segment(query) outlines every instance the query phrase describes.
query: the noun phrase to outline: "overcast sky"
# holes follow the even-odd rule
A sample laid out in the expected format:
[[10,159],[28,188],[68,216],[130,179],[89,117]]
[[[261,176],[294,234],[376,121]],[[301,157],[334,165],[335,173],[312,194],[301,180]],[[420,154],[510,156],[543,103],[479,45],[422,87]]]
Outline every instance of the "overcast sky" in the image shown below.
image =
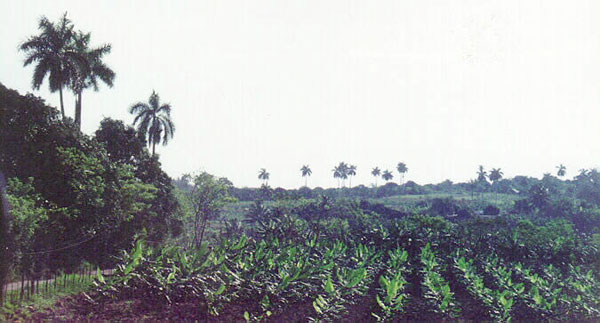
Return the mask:
[[[171,103],[176,130],[173,141],[166,147],[156,147],[165,170],[174,178],[185,172],[204,171],[229,178],[237,186],[259,186],[258,170],[264,166],[271,174],[271,186],[297,187],[303,184],[299,169],[305,163],[314,170],[308,186],[336,186],[331,170],[341,160],[358,166],[358,174],[352,184],[372,184],[371,167],[394,170],[397,162],[404,161],[409,169],[405,179],[434,184],[448,178],[455,182],[473,179],[478,165],[501,167],[507,177],[518,175],[540,176],[565,163],[570,178],[581,168],[600,167],[600,1],[509,0],[489,1],[344,1],[4,1],[0,1],[0,83],[24,93],[31,92],[32,67],[22,68],[24,54],[17,50],[18,45],[37,31],[38,20],[43,14],[55,22],[65,10],[77,29],[92,32],[92,44],[112,43],[113,51],[105,60],[117,74],[114,88],[101,87],[100,92],[86,91],[83,95],[83,131],[91,135],[105,116],[133,122],[126,109],[135,101],[146,101],[154,88],[165,102]],[[58,93],[49,93],[45,82],[41,90],[32,92],[58,108]],[[67,114],[73,117],[74,99],[70,92],[64,101]]]

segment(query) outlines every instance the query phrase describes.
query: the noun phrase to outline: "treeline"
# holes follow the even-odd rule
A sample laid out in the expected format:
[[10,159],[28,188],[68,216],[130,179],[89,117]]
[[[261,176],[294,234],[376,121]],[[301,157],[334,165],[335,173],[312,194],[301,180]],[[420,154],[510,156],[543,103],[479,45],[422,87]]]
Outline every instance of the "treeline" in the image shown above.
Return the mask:
[[137,237],[143,236],[149,241],[160,242],[170,235],[177,235],[181,230],[181,222],[177,217],[178,206],[169,176],[162,170],[158,159],[148,153],[144,136],[122,122],[108,118],[104,119],[93,137],[81,133],[71,118],[63,120],[57,110],[46,105],[42,99],[29,94],[24,96],[0,84],[0,169],[6,174],[8,199],[11,209],[9,224],[9,249],[12,253],[13,271],[35,276],[43,272],[60,269],[71,270],[85,261],[102,266],[109,266],[118,252],[129,247]]
[[475,197],[480,193],[489,193],[510,194],[526,196],[538,190],[542,196],[561,195],[567,198],[575,198],[580,199],[596,206],[600,206],[600,174],[597,169],[582,169],[573,180],[562,180],[548,173],[544,175],[541,179],[527,176],[518,176],[508,179],[502,179],[492,182],[483,179],[475,180],[465,183],[454,183],[449,180],[436,184],[419,185],[413,181],[409,181],[401,185],[391,182],[381,186],[371,187],[360,185],[354,187],[328,188],[317,187],[309,188],[305,186],[298,189],[271,188],[267,185],[263,185],[259,188],[232,188],[231,195],[242,201],[251,201],[291,197],[314,198],[323,195],[328,197],[381,198],[399,195],[419,195],[440,193],[447,194],[470,194]]
[[[541,179],[523,176],[489,182],[485,179],[475,180],[465,183],[453,183],[448,180],[438,184],[419,185],[411,181],[404,184],[388,183],[379,187],[368,187],[361,185],[355,187],[331,188],[325,189],[318,187],[312,189],[307,187],[289,190],[278,188],[273,189],[266,185],[256,188],[230,188],[230,194],[238,200],[247,201],[313,199],[323,196],[333,199],[347,198],[364,200],[402,195],[431,195],[431,198],[411,200],[400,205],[403,212],[411,214],[425,214],[450,218],[463,219],[469,218],[477,214],[491,216],[501,215],[510,216],[530,216],[540,223],[553,219],[564,219],[572,223],[578,232],[592,234],[600,233],[600,173],[597,169],[583,170],[572,180],[562,180],[550,174],[545,174]],[[458,200],[451,196],[471,197],[470,201]],[[501,194],[510,195],[509,199],[504,198]],[[485,198],[483,193],[489,193]],[[443,197],[444,193],[450,196]]]

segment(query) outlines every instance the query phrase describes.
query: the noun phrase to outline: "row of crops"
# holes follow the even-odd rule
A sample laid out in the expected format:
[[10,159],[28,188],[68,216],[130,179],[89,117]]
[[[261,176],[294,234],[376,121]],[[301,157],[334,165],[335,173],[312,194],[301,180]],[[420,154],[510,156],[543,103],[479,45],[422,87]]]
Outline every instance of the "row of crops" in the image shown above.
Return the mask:
[[381,229],[378,243],[368,239],[328,239],[313,232],[298,239],[275,237],[250,238],[245,235],[222,240],[217,244],[194,251],[185,251],[175,247],[157,249],[148,247],[140,240],[130,253],[126,253],[115,275],[110,277],[98,276],[95,303],[141,296],[148,302],[167,309],[174,304],[194,304],[196,318],[228,321],[234,319],[252,321],[300,319],[306,321],[328,321],[348,318],[375,321],[388,321],[396,318],[444,319],[463,318],[486,319],[500,321],[564,318],[573,319],[596,319],[600,317],[600,281],[597,272],[583,266],[564,264],[559,268],[551,264],[532,268],[520,262],[510,262],[493,252],[479,253],[458,244],[446,243],[444,238],[431,236],[424,240],[395,237]]

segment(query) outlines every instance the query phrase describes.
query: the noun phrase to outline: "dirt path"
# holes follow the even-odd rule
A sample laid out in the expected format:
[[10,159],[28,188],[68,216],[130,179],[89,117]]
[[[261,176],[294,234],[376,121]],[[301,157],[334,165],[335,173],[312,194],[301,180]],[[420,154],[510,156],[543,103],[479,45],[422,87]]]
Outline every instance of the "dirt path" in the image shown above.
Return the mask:
[[[21,282],[13,282],[6,285],[4,290],[7,292],[9,291],[18,290],[21,288]],[[102,274],[105,275],[109,275],[113,273],[115,269],[104,269],[106,270],[102,270]],[[40,285],[45,283],[47,282],[49,283],[54,282],[55,279],[46,279],[48,280],[43,280],[37,281]],[[91,276],[96,275],[96,271],[91,271],[87,274],[93,275]],[[27,285],[31,283],[31,281],[27,280],[25,282],[26,286]]]

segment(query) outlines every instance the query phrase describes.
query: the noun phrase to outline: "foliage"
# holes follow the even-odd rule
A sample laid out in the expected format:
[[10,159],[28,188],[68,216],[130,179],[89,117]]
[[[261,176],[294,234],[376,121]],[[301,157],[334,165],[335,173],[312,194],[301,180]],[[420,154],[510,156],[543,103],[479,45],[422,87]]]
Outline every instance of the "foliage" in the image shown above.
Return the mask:
[[148,103],[140,102],[135,103],[129,108],[129,112],[136,115],[133,123],[134,125],[138,124],[137,132],[147,140],[148,145],[152,147],[152,156],[155,156],[155,148],[156,144],[162,142],[163,146],[167,144],[174,134],[175,128],[170,116],[171,110],[171,104],[161,104],[159,95],[154,90],[148,99]]
[[180,180],[187,184],[188,189],[183,195],[190,211],[187,215],[187,221],[193,225],[192,233],[193,241],[189,243],[196,248],[201,248],[204,235],[209,220],[215,220],[219,215],[225,205],[229,202],[236,201],[229,196],[229,190],[232,185],[226,178],[218,178],[205,172],[203,172],[195,176],[185,175]]
[[[126,128],[121,122],[108,119],[103,121],[95,139],[81,133],[73,124],[62,122],[56,110],[46,106],[42,100],[31,95],[23,96],[0,85],[0,152],[0,166],[12,183],[11,203],[16,205],[15,218],[12,228],[21,232],[33,232],[34,239],[17,239],[24,249],[39,252],[30,262],[31,270],[56,270],[60,268],[74,268],[83,260],[105,265],[113,261],[113,256],[129,245],[136,235],[146,234],[150,240],[159,241],[176,232],[180,225],[174,216],[177,209],[177,203],[172,192],[171,180],[160,168],[160,164],[143,149],[144,144],[130,128]],[[46,251],[59,248],[49,258]]]

